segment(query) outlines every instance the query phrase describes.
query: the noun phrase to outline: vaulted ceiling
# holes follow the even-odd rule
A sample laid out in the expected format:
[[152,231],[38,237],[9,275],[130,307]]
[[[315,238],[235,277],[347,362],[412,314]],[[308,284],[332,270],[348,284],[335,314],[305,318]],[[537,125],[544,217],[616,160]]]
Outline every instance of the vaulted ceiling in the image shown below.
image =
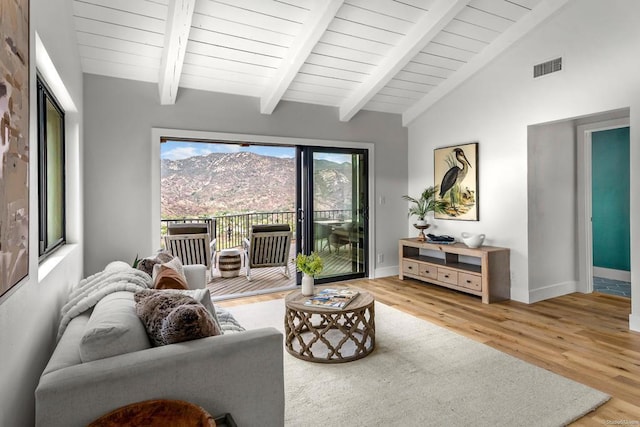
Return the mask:
[[175,104],[181,87],[260,98],[261,113],[271,114],[281,99],[337,107],[340,121],[349,121],[360,109],[402,114],[405,126],[445,95],[558,10],[567,0],[74,0],[74,16],[83,72],[156,83],[161,104]]

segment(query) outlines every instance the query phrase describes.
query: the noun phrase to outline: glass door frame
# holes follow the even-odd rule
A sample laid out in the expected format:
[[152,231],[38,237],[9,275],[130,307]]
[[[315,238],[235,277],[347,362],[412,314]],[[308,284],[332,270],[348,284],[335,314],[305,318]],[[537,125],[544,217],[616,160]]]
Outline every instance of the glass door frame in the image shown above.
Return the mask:
[[[315,249],[314,204],[313,200],[314,178],[314,172],[312,162],[314,153],[344,154],[351,155],[362,155],[364,159],[362,176],[364,177],[363,189],[364,193],[363,219],[362,228],[364,232],[362,247],[364,253],[362,260],[364,266],[363,271],[355,273],[348,273],[327,277],[317,278],[314,283],[319,284],[361,278],[368,278],[370,273],[370,235],[371,231],[370,222],[370,193],[372,186],[370,181],[372,178],[370,174],[370,150],[366,148],[355,148],[302,145],[296,145],[296,214],[298,223],[296,229],[296,255],[300,253],[309,254]],[[302,273],[297,271],[296,284],[301,284]]]

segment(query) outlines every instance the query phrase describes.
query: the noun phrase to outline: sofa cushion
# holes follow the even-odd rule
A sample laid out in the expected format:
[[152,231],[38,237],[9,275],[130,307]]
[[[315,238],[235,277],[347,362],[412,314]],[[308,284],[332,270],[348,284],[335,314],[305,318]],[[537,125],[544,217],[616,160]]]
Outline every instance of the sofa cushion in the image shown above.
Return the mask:
[[205,307],[190,296],[180,293],[157,290],[143,290],[135,293],[134,298],[136,302],[136,312],[144,324],[150,340],[154,346],[158,346],[212,336],[221,334],[219,328],[212,315]]
[[136,314],[133,293],[125,291],[118,291],[110,294],[101,299],[96,305],[87,324],[79,346],[79,351],[82,362],[86,362],[145,349],[151,348],[144,326]]
[[189,289],[186,279],[182,276],[175,270],[169,267],[164,264],[157,264],[154,268],[154,273],[156,273],[156,267],[159,267],[159,271],[155,274],[154,281],[154,289],[182,289],[186,290]]

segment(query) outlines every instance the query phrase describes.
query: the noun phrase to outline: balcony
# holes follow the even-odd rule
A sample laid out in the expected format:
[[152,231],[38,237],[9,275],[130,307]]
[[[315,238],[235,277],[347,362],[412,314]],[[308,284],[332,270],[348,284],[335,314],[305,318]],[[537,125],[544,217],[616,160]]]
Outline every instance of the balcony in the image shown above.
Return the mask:
[[[214,299],[220,299],[238,296],[247,293],[264,293],[293,288],[296,284],[295,265],[296,244],[295,240],[297,223],[295,211],[285,211],[281,212],[270,212],[248,213],[201,218],[162,219],[161,234],[165,236],[169,223],[206,223],[211,239],[216,239],[216,249],[242,248],[242,240],[248,237],[252,225],[261,224],[289,224],[294,234],[291,251],[289,269],[292,277],[288,279],[281,274],[281,268],[268,268],[252,270],[252,278],[251,283],[245,278],[244,264],[238,278],[221,278],[218,271],[214,270],[208,286]],[[350,271],[352,262],[352,245],[345,244],[339,237],[342,230],[337,230],[333,234],[333,228],[339,228],[341,224],[351,223],[352,210],[327,210],[315,212],[314,221],[316,229],[316,240],[313,245],[315,251],[321,254],[324,261],[323,277],[330,276]]]

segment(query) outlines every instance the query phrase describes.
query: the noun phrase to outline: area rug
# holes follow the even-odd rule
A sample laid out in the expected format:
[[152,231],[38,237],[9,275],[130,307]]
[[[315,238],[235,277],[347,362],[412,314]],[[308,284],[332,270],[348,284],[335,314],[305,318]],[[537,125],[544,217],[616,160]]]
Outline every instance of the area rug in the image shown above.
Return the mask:
[[[285,421],[286,426],[440,426],[445,425],[512,426],[518,425],[557,426],[565,425],[595,409],[610,398],[606,394],[520,360],[443,328],[427,322],[380,303],[375,302],[376,348],[369,356],[353,362],[338,364],[324,364],[301,361],[284,352],[285,396],[286,400]],[[228,308],[247,330],[270,325],[284,332],[284,304],[283,299]]]

